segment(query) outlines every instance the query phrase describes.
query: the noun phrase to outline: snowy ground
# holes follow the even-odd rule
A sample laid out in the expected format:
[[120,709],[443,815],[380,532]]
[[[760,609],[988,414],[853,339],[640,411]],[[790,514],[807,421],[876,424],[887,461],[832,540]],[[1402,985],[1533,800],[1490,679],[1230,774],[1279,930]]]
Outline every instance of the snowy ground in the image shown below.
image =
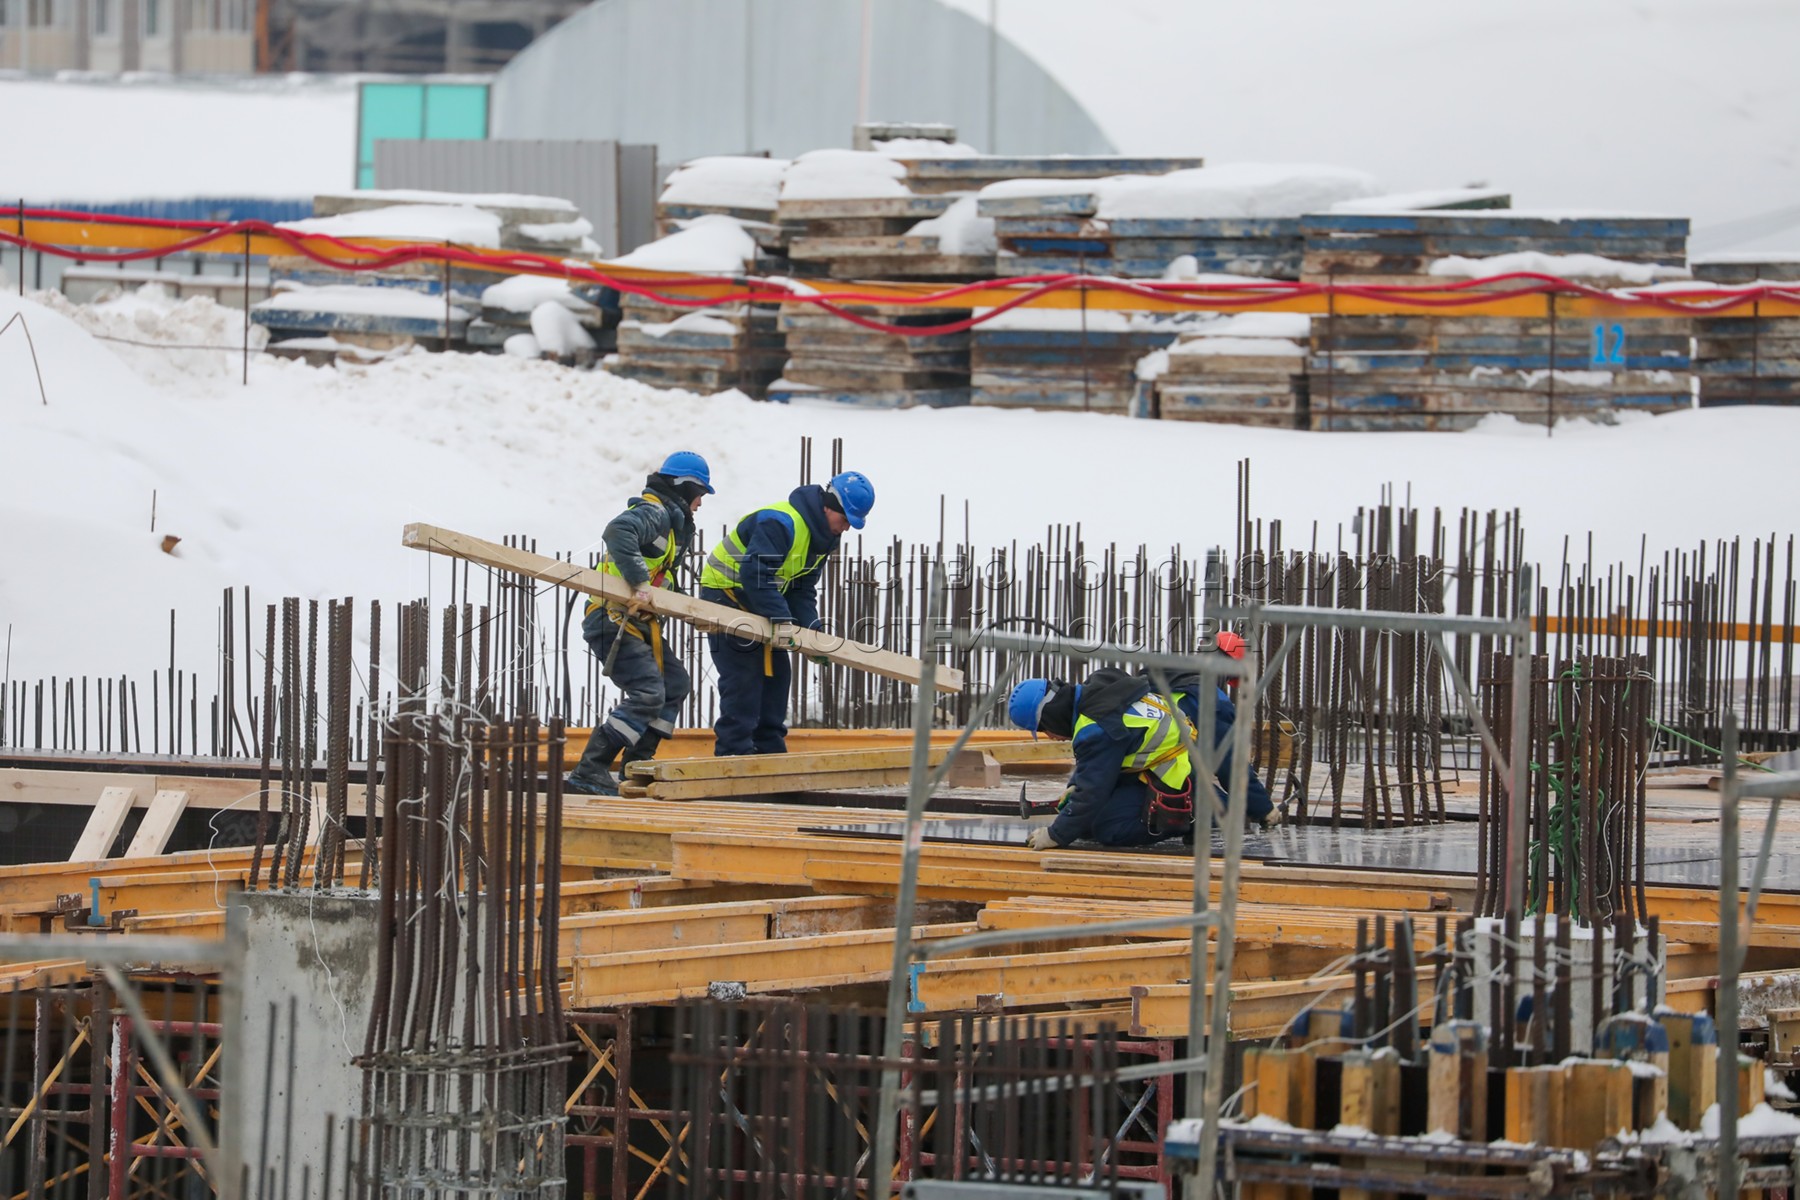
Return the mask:
[[[831,437],[845,438],[846,462],[874,479],[879,499],[864,544],[937,538],[941,498],[957,535],[966,499],[977,546],[1041,539],[1047,525],[1079,522],[1090,544],[1146,542],[1159,552],[1179,543],[1190,556],[1231,539],[1236,460],[1250,459],[1256,510],[1287,522],[1289,544],[1336,543],[1342,523],[1390,483],[1421,506],[1521,507],[1533,555],[1560,562],[1563,538],[1594,535],[1597,558],[1636,561],[1645,535],[1652,554],[1708,538],[1800,532],[1800,494],[1788,469],[1800,411],[1722,410],[1634,420],[1620,427],[1564,426],[1554,436],[1501,418],[1471,434],[1323,434],[1133,421],[1111,416],[985,410],[882,412],[659,391],[604,375],[503,357],[414,354],[365,368],[317,368],[256,357],[245,388],[236,352],[143,349],[95,340],[89,331],[166,343],[237,346],[240,317],[201,298],[178,305],[144,294],[81,310],[47,294],[26,301],[0,293],[0,325],[22,310],[35,341],[49,404],[40,404],[27,345],[17,326],[0,337],[0,631],[11,630],[11,677],[148,670],[166,662],[169,608],[181,610],[181,657],[205,673],[212,663],[214,616],[221,588],[249,584],[259,603],[286,594],[395,601],[446,589],[443,562],[399,547],[401,525],[422,520],[486,536],[531,533],[545,551],[595,548],[605,522],[668,450],[692,447],[708,456],[720,489],[701,517],[710,534],[751,507],[785,495],[798,478],[798,438],[813,436],[817,463],[828,463]],[[183,538],[172,557],[158,548],[166,532]]]

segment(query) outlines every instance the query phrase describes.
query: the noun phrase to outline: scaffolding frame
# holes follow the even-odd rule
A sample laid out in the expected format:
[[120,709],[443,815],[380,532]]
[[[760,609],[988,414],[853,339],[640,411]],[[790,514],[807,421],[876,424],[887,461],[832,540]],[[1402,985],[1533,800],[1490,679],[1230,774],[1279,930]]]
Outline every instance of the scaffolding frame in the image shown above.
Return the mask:
[[[887,988],[883,1060],[899,1061],[914,961],[1003,942],[1039,941],[1072,935],[1068,927],[994,931],[920,944],[913,937],[925,811],[953,759],[1009,690],[1025,655],[1048,654],[1079,662],[1117,663],[1147,669],[1158,692],[1168,695],[1170,671],[1197,672],[1202,680],[1196,731],[1176,723],[1197,775],[1192,909],[1188,915],[1081,925],[1082,937],[1186,926],[1190,932],[1189,1055],[1154,1066],[1158,1072],[1185,1076],[1187,1112],[1202,1120],[1198,1166],[1187,1182],[1189,1200],[1209,1196],[1216,1173],[1226,1065],[1237,890],[1243,847],[1245,809],[1251,747],[1249,720],[1235,721],[1228,742],[1233,759],[1223,806],[1211,786],[1222,754],[1211,735],[1196,740],[1197,730],[1213,728],[1217,685],[1226,678],[1238,680],[1240,712],[1254,712],[1259,693],[1272,679],[1296,639],[1286,638],[1260,671],[1255,648],[1260,625],[1432,634],[1441,668],[1448,671],[1503,782],[1508,805],[1503,869],[1506,913],[1516,921],[1523,913],[1528,857],[1527,804],[1528,754],[1504,755],[1447,643],[1450,634],[1486,635],[1511,650],[1513,674],[1511,729],[1529,727],[1533,570],[1520,566],[1513,615],[1507,618],[1254,603],[1240,607],[1223,604],[1222,553],[1209,555],[1203,621],[1223,629],[1230,621],[1243,623],[1246,649],[1241,662],[1218,654],[1210,645],[1185,653],[1049,635],[946,628],[947,584],[942,561],[933,564],[913,712],[913,751],[895,918],[894,958]],[[976,707],[939,768],[929,766],[938,649],[971,650],[982,646],[1017,652]],[[881,1072],[872,1180],[893,1179],[901,1082],[899,1069],[889,1066]],[[1210,824],[1223,820],[1220,904],[1211,908],[1212,850]],[[1208,971],[1208,930],[1217,930],[1218,950]],[[1201,831],[1200,796],[1207,797],[1208,829]],[[1195,1054],[1194,1040],[1204,1028],[1202,1053]]]

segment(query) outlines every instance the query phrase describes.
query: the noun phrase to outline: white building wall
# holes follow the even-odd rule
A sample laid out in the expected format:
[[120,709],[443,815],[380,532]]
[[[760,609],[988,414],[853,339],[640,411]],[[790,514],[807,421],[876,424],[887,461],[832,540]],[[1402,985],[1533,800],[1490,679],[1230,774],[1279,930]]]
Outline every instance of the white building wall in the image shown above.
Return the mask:
[[[501,138],[605,138],[658,145],[665,163],[707,154],[763,150],[786,156],[823,146],[847,146],[858,117],[862,6],[849,0],[598,0],[523,51],[496,79],[493,136]],[[1063,87],[1004,39],[992,41],[984,23],[933,0],[874,0],[869,115],[872,120],[946,122],[956,126],[961,137],[984,151],[1004,153],[1105,153],[1114,147]]]

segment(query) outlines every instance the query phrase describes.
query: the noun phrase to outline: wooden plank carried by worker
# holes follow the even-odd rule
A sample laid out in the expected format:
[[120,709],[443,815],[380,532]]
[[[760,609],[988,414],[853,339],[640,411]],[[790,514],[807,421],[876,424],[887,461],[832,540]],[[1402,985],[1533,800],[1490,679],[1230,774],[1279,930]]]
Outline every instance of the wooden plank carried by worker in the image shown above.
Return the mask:
[[[633,589],[619,577],[427,524],[408,524],[403,531],[402,545],[517,573],[545,582],[622,603],[632,600]],[[727,632],[739,638],[768,642],[774,637],[773,624],[761,616],[666,589],[653,589],[648,608],[658,616],[679,618],[703,630]],[[826,633],[801,629],[795,636],[797,652],[823,658],[837,664],[913,684],[920,682],[922,661],[883,649],[862,646]],[[963,690],[963,672],[953,667],[939,666],[935,673],[935,690],[954,694]]]
[[95,804],[88,821],[69,858],[69,862],[85,862],[107,858],[122,829],[128,814],[135,801],[136,790],[130,787],[105,787]]
[[162,854],[178,820],[188,806],[189,794],[186,790],[159,790],[155,794],[147,811],[124,855],[128,859],[152,857]]

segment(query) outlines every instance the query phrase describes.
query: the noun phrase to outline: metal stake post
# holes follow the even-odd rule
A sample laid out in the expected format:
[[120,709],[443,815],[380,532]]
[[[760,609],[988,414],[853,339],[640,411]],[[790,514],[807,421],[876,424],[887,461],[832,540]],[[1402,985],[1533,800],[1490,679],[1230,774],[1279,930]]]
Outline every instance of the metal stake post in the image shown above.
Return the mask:
[[1505,853],[1506,882],[1505,886],[1506,914],[1514,921],[1514,929],[1523,915],[1528,861],[1528,789],[1530,754],[1531,647],[1527,626],[1531,605],[1533,574],[1531,566],[1522,564],[1518,570],[1518,588],[1514,618],[1519,627],[1512,637],[1513,663],[1510,758],[1507,763],[1508,799],[1507,843]]

